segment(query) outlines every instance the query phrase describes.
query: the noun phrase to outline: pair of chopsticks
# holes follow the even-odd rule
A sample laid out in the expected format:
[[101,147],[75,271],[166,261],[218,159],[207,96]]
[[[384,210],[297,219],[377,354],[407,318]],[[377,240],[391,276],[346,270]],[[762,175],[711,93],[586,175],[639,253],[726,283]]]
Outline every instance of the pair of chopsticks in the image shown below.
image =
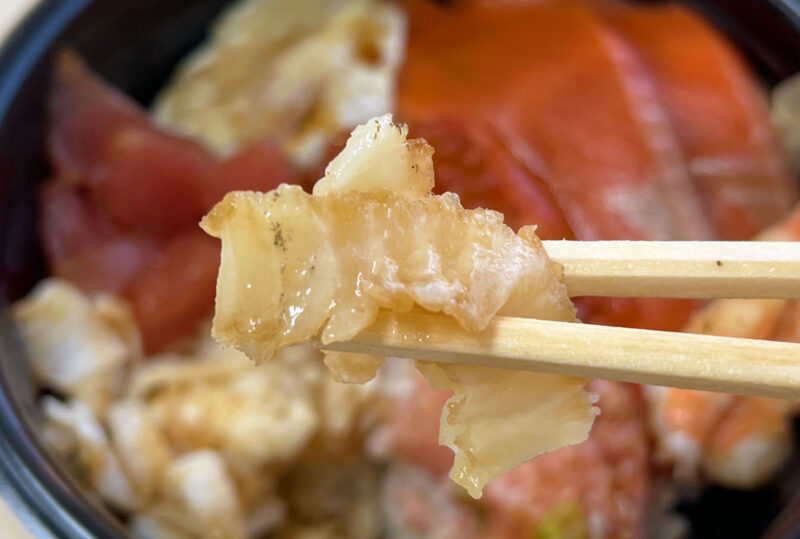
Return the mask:
[[[548,321],[524,318],[496,317],[484,331],[470,334],[448,316],[421,311],[399,315],[382,312],[374,324],[349,341],[325,344],[325,350],[403,357],[431,361],[496,367],[747,395],[800,399],[800,344]],[[756,242],[544,241],[544,247],[550,257],[564,267],[563,280],[571,296],[713,298],[800,298],[800,242]]]

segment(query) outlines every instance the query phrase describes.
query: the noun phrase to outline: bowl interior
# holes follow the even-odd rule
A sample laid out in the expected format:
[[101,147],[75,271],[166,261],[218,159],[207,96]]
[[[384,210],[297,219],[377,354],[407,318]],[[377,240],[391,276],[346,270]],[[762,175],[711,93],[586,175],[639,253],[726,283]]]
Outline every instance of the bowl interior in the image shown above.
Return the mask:
[[[36,438],[38,421],[34,387],[21,344],[15,336],[4,306],[24,295],[45,272],[36,230],[36,185],[49,174],[44,149],[46,126],[46,102],[54,53],[64,47],[72,47],[87,59],[89,65],[112,83],[145,104],[164,83],[176,63],[202,39],[208,24],[228,1],[224,0],[140,0],[133,2],[66,0],[59,2],[43,2],[20,26],[0,52],[0,437],[8,443],[0,444],[0,466],[30,507],[61,537],[114,537],[125,533],[118,520],[89,494],[79,490],[47,454]],[[753,2],[731,0],[703,1],[691,1],[735,40],[768,85],[800,70],[800,15],[793,0]],[[754,536],[763,530],[779,509],[782,497],[776,485],[753,492],[741,493],[715,488],[684,508],[694,523],[698,537]]]
[[0,444],[0,467],[26,504],[60,537],[117,537],[125,534],[118,520],[90,494],[79,489],[42,447],[37,438],[39,416],[35,403],[36,394],[23,347],[14,334],[5,306],[24,295],[46,272],[36,231],[36,187],[48,174],[44,145],[46,130],[46,104],[55,53],[65,47],[73,48],[86,58],[89,65],[112,83],[146,104],[166,80],[177,61],[201,41],[209,24],[227,2],[223,0],[140,0],[133,2],[66,0],[59,2],[44,2],[24,20],[0,52],[0,436],[6,443]]

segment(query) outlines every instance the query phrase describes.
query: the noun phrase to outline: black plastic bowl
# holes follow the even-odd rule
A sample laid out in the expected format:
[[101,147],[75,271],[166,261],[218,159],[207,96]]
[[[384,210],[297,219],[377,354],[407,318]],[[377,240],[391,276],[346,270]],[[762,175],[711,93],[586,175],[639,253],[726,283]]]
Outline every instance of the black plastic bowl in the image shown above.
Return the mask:
[[[162,85],[176,62],[202,39],[206,26],[225,4],[225,0],[138,0],[134,1],[44,0],[19,26],[0,51],[0,468],[23,503],[57,537],[117,537],[126,535],[120,521],[89,494],[81,491],[44,449],[37,436],[39,416],[35,403],[35,390],[22,349],[8,321],[6,305],[24,295],[44,274],[36,227],[35,189],[48,172],[44,150],[45,108],[54,52],[67,45],[86,57],[90,66],[127,93],[146,103]],[[800,71],[800,8],[796,0],[696,0],[695,5],[735,41],[768,85]],[[767,488],[744,494],[717,488],[686,509],[698,537],[757,537],[781,509],[776,488]],[[797,530],[788,532],[784,537],[798,537]]]

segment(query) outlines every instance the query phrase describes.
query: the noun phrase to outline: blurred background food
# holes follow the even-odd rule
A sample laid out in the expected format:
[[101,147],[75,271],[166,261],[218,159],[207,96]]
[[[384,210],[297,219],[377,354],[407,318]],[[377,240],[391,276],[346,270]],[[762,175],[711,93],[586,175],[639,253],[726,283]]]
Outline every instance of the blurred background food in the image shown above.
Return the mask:
[[[792,403],[599,381],[592,383],[602,411],[588,440],[533,460],[490,483],[480,501],[471,500],[445,476],[454,454],[437,443],[440,409],[448,394],[435,391],[402,360],[387,362],[376,380],[362,387],[335,382],[311,348],[291,349],[257,367],[232,350],[221,349],[207,338],[218,262],[218,244],[197,229],[197,222],[227,191],[241,189],[266,191],[286,182],[310,188],[356,124],[388,111],[433,146],[437,190],[458,192],[465,206],[498,209],[514,229],[535,222],[543,239],[798,239],[797,180],[799,85],[790,79],[775,90],[770,109],[765,90],[730,43],[698,15],[675,4],[638,5],[608,0],[333,2],[318,0],[238,0],[222,13],[203,44],[180,64],[148,110],[101,80],[72,52],[61,54],[53,77],[47,145],[52,172],[39,191],[40,231],[51,274],[12,310],[39,384],[48,446],[140,537],[608,537],[679,536],[691,532],[680,508],[710,484],[750,490],[771,480],[792,452]],[[579,298],[579,317],[586,322],[796,341],[800,335],[800,310],[796,301],[718,301],[706,305],[680,300]]]

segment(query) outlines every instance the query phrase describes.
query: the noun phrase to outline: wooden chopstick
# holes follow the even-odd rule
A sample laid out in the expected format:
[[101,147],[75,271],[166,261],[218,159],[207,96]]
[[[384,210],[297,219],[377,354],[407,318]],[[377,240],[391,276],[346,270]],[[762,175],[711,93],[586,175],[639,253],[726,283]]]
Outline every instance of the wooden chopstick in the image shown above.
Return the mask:
[[[450,316],[416,311],[400,315],[382,312],[374,323],[350,341],[325,344],[324,350],[406,357],[421,360],[487,366],[757,396],[800,399],[800,344],[622,328],[520,318],[496,317],[484,332],[468,333]],[[564,267],[563,280],[571,296],[721,298],[800,298],[800,242],[544,241],[543,246],[550,257]]]
[[544,241],[543,245],[549,256],[564,267],[564,281],[571,296],[648,297],[718,298],[800,298],[800,242],[685,242],[627,241]]
[[415,311],[400,315],[382,312],[376,321],[350,341],[330,343],[320,347],[326,350],[402,357],[439,362],[478,365],[683,388],[724,392],[746,395],[795,399],[800,399],[800,344],[624,328],[520,318],[496,317],[487,329],[479,333],[468,333],[451,317],[439,314]]

